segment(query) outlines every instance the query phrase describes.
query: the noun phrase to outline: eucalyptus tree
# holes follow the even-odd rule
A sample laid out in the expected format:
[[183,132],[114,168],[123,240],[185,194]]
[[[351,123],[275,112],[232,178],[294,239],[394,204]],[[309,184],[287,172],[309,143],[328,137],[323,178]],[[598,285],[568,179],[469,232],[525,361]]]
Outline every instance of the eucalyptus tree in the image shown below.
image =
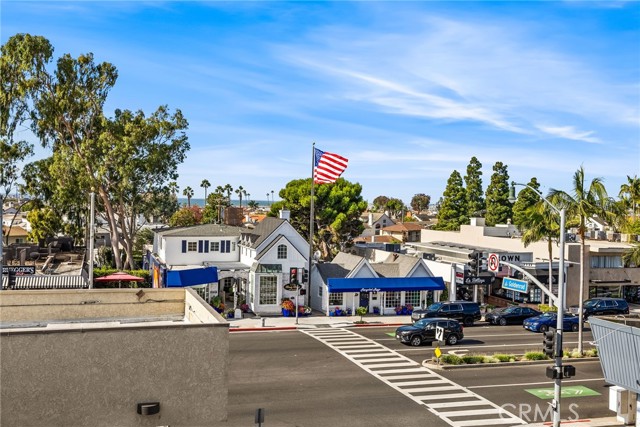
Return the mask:
[[493,167],[493,172],[490,183],[486,192],[486,212],[485,216],[487,225],[490,226],[507,223],[512,217],[512,207],[509,198],[509,177],[506,165],[501,162],[496,162]]
[[404,210],[406,212],[406,207],[404,203],[401,199],[397,198],[391,198],[387,200],[386,208],[390,214],[394,218],[402,218]]
[[467,211],[467,217],[482,217],[486,208],[483,196],[482,179],[482,165],[474,155],[469,161],[464,179],[466,187]]
[[579,309],[579,314],[580,318],[579,325],[578,350],[582,354],[583,334],[583,298],[585,282],[584,268],[585,258],[585,248],[586,220],[595,215],[603,217],[607,216],[605,207],[608,200],[607,193],[602,178],[593,178],[590,182],[586,183],[584,170],[582,166],[574,173],[572,187],[570,194],[561,190],[551,189],[549,197],[558,204],[560,208],[565,208],[567,213],[567,218],[578,219],[578,231],[580,238],[580,258]]
[[428,210],[431,198],[430,196],[423,193],[418,193],[413,196],[411,200],[411,208],[419,213],[420,213],[424,210]]
[[207,191],[208,189],[211,185],[209,181],[207,179],[203,179],[200,185],[204,190],[204,199],[206,204],[207,196]]
[[382,195],[380,195],[373,199],[373,210],[379,212],[383,212],[387,207],[387,205],[390,199],[389,197]]
[[439,208],[437,217],[438,221],[434,228],[438,230],[443,230],[452,231],[459,230],[461,225],[468,223],[467,210],[466,193],[463,184],[462,177],[458,171],[454,170],[447,181],[447,185],[443,194],[443,198]]
[[183,194],[186,198],[187,196],[187,207],[191,207],[190,205],[190,201],[194,194],[194,193],[193,189],[189,186],[188,186],[183,189]]

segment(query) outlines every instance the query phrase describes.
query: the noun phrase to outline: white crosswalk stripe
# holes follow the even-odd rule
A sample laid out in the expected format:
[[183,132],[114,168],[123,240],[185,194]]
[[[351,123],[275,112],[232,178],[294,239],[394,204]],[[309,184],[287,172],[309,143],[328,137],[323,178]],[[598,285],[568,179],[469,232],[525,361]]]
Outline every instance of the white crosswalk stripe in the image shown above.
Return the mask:
[[464,387],[449,380],[395,351],[350,330],[337,328],[302,329],[301,331],[333,349],[364,370],[399,392],[425,407],[453,427],[478,426],[509,426],[526,425],[525,421]]

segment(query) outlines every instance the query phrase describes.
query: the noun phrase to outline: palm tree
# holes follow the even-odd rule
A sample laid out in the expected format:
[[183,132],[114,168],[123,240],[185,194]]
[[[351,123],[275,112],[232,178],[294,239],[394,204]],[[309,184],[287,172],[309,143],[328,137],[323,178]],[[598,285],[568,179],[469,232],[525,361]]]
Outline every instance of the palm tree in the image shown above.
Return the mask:
[[205,203],[206,205],[207,193],[207,189],[211,186],[210,182],[206,179],[203,179],[200,185],[203,189],[204,187],[204,197]]
[[177,198],[177,195],[179,187],[178,188],[177,182],[173,181],[171,182],[169,182],[168,187],[171,193]]
[[634,265],[637,267],[640,267],[640,242],[633,242],[632,244],[633,246],[624,252],[622,258],[625,266],[628,267]]
[[266,195],[267,199],[267,203],[269,206],[269,194],[267,191]]
[[274,190],[271,190],[271,202],[273,205],[274,201]]
[[233,192],[234,191],[232,186],[230,184],[226,184],[224,187],[224,191],[226,192],[229,206],[231,205],[231,201],[230,197]]
[[194,194],[194,192],[192,188],[188,186],[184,188],[183,193],[184,196],[187,197],[187,206],[190,207],[190,201]]
[[242,200],[243,194],[246,194],[246,192],[243,193],[243,189],[244,190],[242,186],[239,186],[235,191],[239,198],[239,205],[241,209],[242,207]]
[[619,195],[622,199],[626,194],[631,205],[632,211],[632,216],[635,221],[637,211],[640,204],[640,179],[636,176],[632,177],[628,176],[627,177],[628,182],[621,185]]
[[[553,242],[559,240],[560,230],[559,224],[556,220],[557,216],[556,212],[551,210],[544,201],[540,201],[526,210],[526,217],[522,224],[522,235],[521,239],[525,247],[533,243],[544,240],[547,240],[548,256],[548,278],[549,290],[552,291],[553,277],[552,261],[553,253]],[[551,300],[548,305],[552,305]]]
[[[583,347],[583,297],[585,282],[584,272],[585,254],[585,246],[586,220],[595,215],[606,217],[605,206],[608,200],[607,193],[602,178],[593,178],[590,183],[586,185],[583,166],[582,166],[574,173],[572,195],[560,190],[551,189],[549,197],[566,209],[568,218],[576,218],[579,220],[578,231],[580,238],[580,267],[579,271],[580,275],[579,292],[579,325],[578,350],[582,355]],[[564,309],[559,307],[559,312]]]

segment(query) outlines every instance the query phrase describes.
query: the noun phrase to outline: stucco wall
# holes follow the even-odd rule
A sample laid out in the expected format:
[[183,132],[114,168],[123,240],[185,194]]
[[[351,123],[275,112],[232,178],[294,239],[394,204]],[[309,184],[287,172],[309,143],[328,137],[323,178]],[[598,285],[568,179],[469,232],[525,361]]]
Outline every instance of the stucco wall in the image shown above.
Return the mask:
[[[0,328],[0,426],[212,426],[226,419],[227,410],[228,324],[208,307],[193,291],[178,290],[182,295],[185,321],[167,325],[150,322],[101,327],[84,323],[64,323],[54,328]],[[137,402],[160,402],[160,414],[148,416],[137,415]],[[153,307],[161,304],[138,304],[138,310],[153,317]],[[5,291],[2,295],[4,307],[10,294],[19,291]],[[73,311],[77,305],[67,306],[67,311]],[[150,292],[155,300],[160,294]]]

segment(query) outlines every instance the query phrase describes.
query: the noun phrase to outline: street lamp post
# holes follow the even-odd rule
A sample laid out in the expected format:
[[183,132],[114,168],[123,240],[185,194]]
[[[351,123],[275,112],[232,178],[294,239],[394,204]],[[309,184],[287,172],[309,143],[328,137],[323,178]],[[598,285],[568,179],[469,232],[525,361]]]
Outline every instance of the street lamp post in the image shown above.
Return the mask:
[[565,232],[566,212],[564,208],[559,209],[547,199],[536,189],[526,184],[512,182],[510,190],[510,200],[515,199],[515,185],[527,187],[533,191],[556,212],[560,215],[559,261],[558,284],[558,294],[555,300],[558,312],[557,313],[555,351],[555,364],[554,369],[556,373],[554,381],[554,398],[552,402],[553,414],[553,427],[560,427],[561,413],[561,392],[563,371],[562,364],[563,322],[565,302],[565,284],[564,280],[565,264]]

